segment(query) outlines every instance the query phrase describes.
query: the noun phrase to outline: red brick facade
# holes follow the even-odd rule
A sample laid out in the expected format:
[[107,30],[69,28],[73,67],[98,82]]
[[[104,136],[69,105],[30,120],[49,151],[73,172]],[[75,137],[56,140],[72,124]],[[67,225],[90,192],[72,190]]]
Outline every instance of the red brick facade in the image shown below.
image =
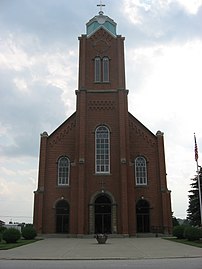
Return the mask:
[[[41,136],[38,184],[38,188],[35,192],[34,211],[34,225],[39,233],[53,233],[62,232],[76,235],[91,234],[98,232],[103,232],[128,235],[134,235],[138,232],[158,232],[170,233],[172,228],[170,192],[167,188],[164,149],[163,133],[159,131],[155,135],[150,131],[132,115],[128,111],[128,104],[127,99],[128,93],[125,84],[124,49],[124,38],[114,32],[116,25],[111,19],[101,14],[93,18],[87,25],[89,33],[80,37],[79,74],[78,90],[76,91],[77,101],[76,112],[72,115],[49,136],[45,131]],[[98,158],[96,154],[96,130],[100,125],[109,130],[109,161],[107,171],[97,172],[95,163]],[[68,179],[66,184],[59,184],[59,161],[61,157],[67,158],[70,162],[68,169]],[[141,156],[145,162],[145,166],[141,167],[145,183],[137,184],[136,159]],[[109,81],[103,81],[103,60],[107,56]],[[100,80],[95,82],[95,64],[96,57],[102,62],[97,71],[101,73]],[[99,23],[101,18],[106,23]],[[108,151],[105,149],[105,158]]]

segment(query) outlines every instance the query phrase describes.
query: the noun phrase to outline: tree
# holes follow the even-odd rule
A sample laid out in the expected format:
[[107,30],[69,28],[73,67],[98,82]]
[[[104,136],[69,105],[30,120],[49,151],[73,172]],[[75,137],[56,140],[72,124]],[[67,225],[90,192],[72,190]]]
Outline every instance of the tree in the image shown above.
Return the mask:
[[[192,179],[191,179],[193,183],[189,184],[191,185],[191,190],[189,191],[190,195],[188,196],[189,198],[189,204],[187,212],[187,218],[192,226],[200,226],[201,224],[200,209],[199,196],[198,181],[198,177],[196,176]],[[202,168],[201,168],[199,173],[200,181],[200,187],[202,187]]]
[[172,216],[172,221],[173,227],[181,225],[179,223],[179,222],[176,217]]

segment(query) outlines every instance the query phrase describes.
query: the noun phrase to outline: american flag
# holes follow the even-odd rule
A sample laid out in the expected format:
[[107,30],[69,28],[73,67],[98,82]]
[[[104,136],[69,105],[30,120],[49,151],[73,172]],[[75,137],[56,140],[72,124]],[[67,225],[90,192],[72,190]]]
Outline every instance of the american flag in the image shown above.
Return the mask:
[[195,133],[194,135],[195,149],[195,160],[197,163],[198,159],[198,149],[196,139]]

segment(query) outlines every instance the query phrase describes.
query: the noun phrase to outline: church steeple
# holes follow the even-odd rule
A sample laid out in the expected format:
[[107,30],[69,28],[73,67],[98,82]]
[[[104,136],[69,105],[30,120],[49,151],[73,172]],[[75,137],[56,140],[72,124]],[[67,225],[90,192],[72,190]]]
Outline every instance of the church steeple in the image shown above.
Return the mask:
[[86,28],[87,36],[89,36],[95,33],[98,29],[102,28],[109,32],[111,35],[116,36],[116,25],[117,25],[112,19],[107,16],[105,16],[103,11],[102,8],[102,7],[106,5],[103,5],[102,2],[101,0],[99,5],[96,5],[100,7],[99,15],[98,15],[94,17],[86,24]]
[[103,4],[99,4],[100,8],[99,15],[94,16],[86,25],[86,34],[79,37],[80,43],[80,50],[79,77],[79,90],[84,89],[92,90],[96,91],[101,90],[106,90],[125,89],[125,77],[124,54],[124,37],[116,34],[116,24],[113,19],[105,15],[102,10]]

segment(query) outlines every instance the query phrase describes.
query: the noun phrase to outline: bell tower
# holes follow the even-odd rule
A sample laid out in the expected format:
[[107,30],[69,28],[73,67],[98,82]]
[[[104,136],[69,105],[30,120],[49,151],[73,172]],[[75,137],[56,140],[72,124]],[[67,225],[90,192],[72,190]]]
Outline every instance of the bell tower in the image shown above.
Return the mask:
[[[128,91],[125,87],[124,45],[124,37],[116,34],[116,23],[110,18],[103,13],[101,4],[99,14],[91,19],[86,25],[86,33],[79,38],[80,45],[79,56],[79,78],[77,94],[77,134],[78,148],[76,162],[79,163],[78,175],[79,185],[78,191],[79,203],[78,217],[80,225],[78,229],[78,233],[85,233],[81,228],[85,226],[83,222],[86,214],[83,200],[90,200],[93,194],[100,191],[100,181],[104,182],[105,187],[107,191],[118,197],[120,206],[119,217],[122,224],[120,233],[128,234],[127,211],[128,213],[127,186],[127,166],[126,164],[129,160],[129,155],[128,108],[128,103],[127,99]],[[105,150],[107,157],[96,151],[95,140],[95,133],[98,127],[102,129],[106,127],[110,135],[109,155]],[[91,222],[88,226],[93,226]],[[114,233],[117,229],[118,228],[114,228]]]
[[80,50],[79,73],[79,89],[98,90],[106,90],[125,89],[125,79],[124,56],[124,38],[116,34],[116,23],[112,19],[105,15],[100,11],[98,16],[93,17],[86,25],[86,34],[81,36],[79,39],[80,41]]

